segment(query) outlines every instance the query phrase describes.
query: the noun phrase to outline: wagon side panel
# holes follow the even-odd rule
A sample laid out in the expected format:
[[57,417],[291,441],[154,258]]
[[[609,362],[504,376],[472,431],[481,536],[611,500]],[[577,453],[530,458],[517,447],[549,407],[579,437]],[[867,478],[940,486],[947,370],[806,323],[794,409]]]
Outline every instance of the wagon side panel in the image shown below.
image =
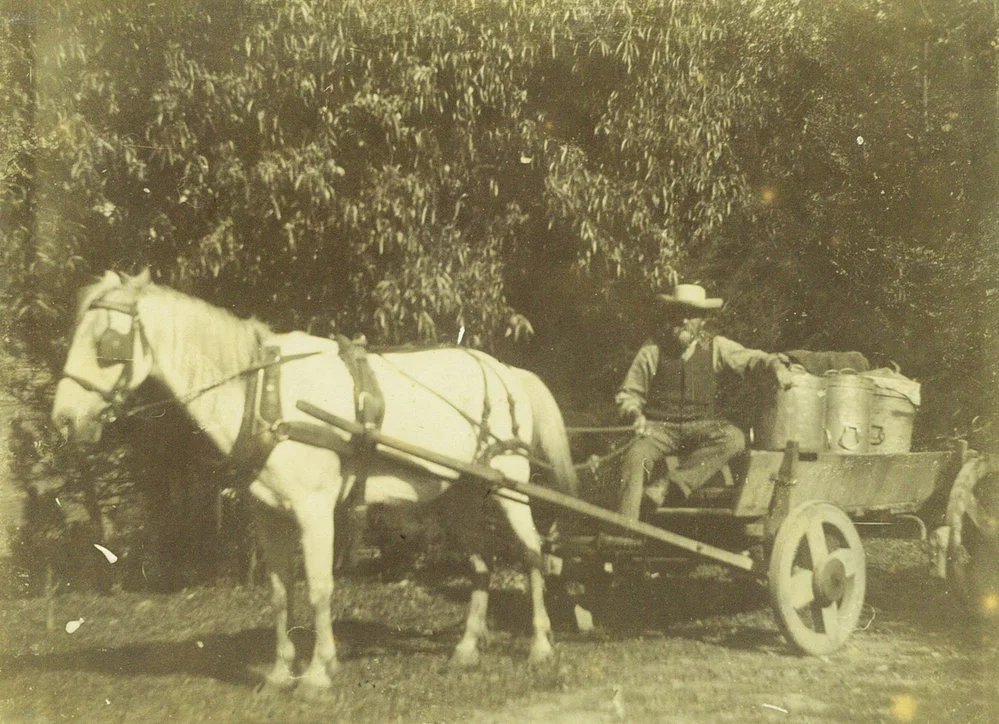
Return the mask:
[[[952,477],[952,451],[879,455],[875,454],[849,455],[821,454],[811,459],[800,459],[796,467],[795,483],[790,492],[790,505],[795,506],[811,500],[827,501],[853,515],[876,511],[896,513],[915,512],[941,486],[949,485]],[[752,451],[745,482],[735,506],[734,514],[739,517],[759,517],[767,514],[775,485],[774,478],[781,465],[782,453],[778,452]]]

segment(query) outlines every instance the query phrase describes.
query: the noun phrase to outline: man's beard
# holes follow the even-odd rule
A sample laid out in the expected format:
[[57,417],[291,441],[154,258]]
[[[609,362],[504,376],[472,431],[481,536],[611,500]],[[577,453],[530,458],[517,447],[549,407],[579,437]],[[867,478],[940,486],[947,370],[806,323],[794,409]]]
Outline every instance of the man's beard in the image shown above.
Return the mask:
[[683,352],[694,341],[700,336],[703,326],[703,321],[695,319],[689,320],[673,328],[672,338],[676,347],[676,351]]

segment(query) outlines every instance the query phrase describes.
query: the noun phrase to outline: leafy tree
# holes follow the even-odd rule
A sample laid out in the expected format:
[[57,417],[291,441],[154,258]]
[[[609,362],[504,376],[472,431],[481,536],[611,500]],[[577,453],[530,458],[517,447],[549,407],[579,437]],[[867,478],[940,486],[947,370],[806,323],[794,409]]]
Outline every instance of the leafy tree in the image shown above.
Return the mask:
[[[0,221],[4,318],[12,352],[38,369],[58,370],[65,352],[76,290],[94,272],[151,268],[158,280],[281,328],[364,333],[374,343],[466,341],[544,373],[571,416],[606,419],[614,388],[648,324],[647,301],[673,268],[730,300],[720,320],[739,340],[767,348],[857,348],[880,362],[891,360],[926,383],[923,440],[974,429],[995,399],[995,257],[997,22],[994,4],[971,0],[936,3],[802,0],[527,0],[372,2],[368,0],[180,0],[176,2],[57,0],[28,9],[4,1],[0,34]],[[51,374],[33,377],[31,397],[43,411],[53,388]],[[130,462],[155,482],[174,478],[149,460]]]

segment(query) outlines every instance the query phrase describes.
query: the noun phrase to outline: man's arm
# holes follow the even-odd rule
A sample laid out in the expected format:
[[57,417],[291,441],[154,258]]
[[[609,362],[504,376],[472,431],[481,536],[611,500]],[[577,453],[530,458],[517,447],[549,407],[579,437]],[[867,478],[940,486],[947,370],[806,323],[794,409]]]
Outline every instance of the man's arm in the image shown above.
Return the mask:
[[785,355],[770,353],[745,347],[737,342],[722,336],[715,336],[713,348],[713,366],[716,372],[727,370],[732,372],[741,377],[745,377],[749,373],[764,369],[769,369],[773,372],[779,385],[785,389],[789,388],[793,382],[789,368],[789,360]]
[[615,398],[621,416],[628,420],[634,420],[642,415],[652,380],[658,367],[659,349],[655,344],[647,344],[642,347],[636,355]]

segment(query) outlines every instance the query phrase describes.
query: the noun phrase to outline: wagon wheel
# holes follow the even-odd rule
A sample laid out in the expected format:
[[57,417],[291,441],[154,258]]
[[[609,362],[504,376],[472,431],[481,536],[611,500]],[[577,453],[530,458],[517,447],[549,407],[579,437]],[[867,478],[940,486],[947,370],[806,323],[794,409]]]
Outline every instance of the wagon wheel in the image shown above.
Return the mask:
[[855,628],[863,605],[866,585],[865,556],[860,538],[850,518],[840,509],[828,503],[812,501],[801,505],[791,511],[779,528],[774,541],[768,575],[771,598],[781,629],[790,640],[805,653],[819,655],[830,653],[842,645]]
[[953,581],[972,613],[983,619],[999,619],[999,461],[989,456],[983,455],[972,458],[962,467],[951,490],[946,515],[946,523],[950,528],[948,547],[948,578]]

